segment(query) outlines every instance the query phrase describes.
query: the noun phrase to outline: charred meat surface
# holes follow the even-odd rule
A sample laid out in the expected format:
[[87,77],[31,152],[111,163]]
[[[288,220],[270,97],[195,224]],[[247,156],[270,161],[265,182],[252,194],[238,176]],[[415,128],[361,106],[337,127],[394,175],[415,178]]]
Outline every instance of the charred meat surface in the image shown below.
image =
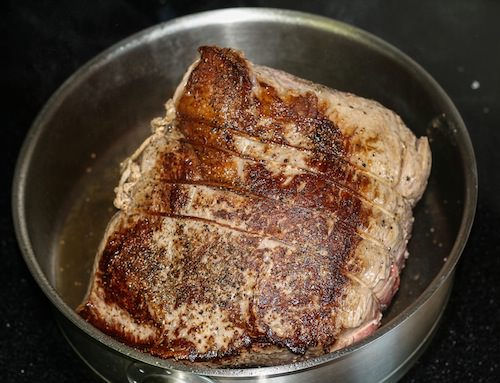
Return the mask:
[[399,287],[399,274],[408,255],[406,249],[412,226],[412,209],[425,190],[432,156],[426,138],[416,138],[396,114],[373,101],[317,85],[280,71],[250,63],[239,51],[216,47],[200,47],[200,58],[190,67],[172,99],[167,102],[165,116],[152,121],[153,133],[124,164],[114,203],[119,210],[109,224],[99,249],[89,292],[77,312],[102,331],[130,345],[160,357],[212,362],[217,365],[273,364],[332,351],[362,339],[377,330],[382,314]]

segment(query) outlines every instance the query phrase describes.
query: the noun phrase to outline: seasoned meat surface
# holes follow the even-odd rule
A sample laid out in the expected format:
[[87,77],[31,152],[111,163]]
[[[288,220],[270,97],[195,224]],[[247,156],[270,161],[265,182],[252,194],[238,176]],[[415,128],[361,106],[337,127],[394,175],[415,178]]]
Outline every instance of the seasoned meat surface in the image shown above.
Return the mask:
[[423,193],[430,170],[430,150],[426,138],[417,139],[397,115],[376,102],[308,82],[283,72],[249,63],[238,50],[202,46],[199,58],[189,69],[172,99],[166,103],[166,116],[153,120],[153,133],[124,164],[114,203],[119,210],[110,222],[98,252],[89,293],[78,310],[81,316],[108,335],[159,357],[211,362],[215,365],[273,364],[336,350],[373,333],[399,285],[399,274],[407,257],[406,246],[411,233],[413,207]]

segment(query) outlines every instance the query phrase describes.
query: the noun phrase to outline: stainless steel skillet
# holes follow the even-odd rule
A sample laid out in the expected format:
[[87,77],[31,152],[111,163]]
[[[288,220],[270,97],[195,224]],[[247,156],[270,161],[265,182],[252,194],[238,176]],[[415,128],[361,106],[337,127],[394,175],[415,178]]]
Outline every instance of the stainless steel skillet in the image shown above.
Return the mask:
[[[451,101],[439,86],[423,69],[402,53],[379,39],[355,28],[326,18],[290,11],[240,8],[201,13],[155,26],[117,44],[101,54],[79,70],[50,99],[32,126],[19,157],[13,189],[13,209],[18,238],[26,261],[37,282],[53,304],[63,332],[80,356],[103,378],[110,381],[164,382],[171,381],[329,381],[360,382],[397,380],[412,364],[431,338],[446,304],[453,280],[453,271],[467,239],[474,215],[477,193],[477,174],[472,146],[462,119]],[[433,155],[433,168],[427,191],[415,212],[416,222],[409,248],[411,256],[402,276],[400,291],[386,314],[382,327],[371,337],[346,349],[304,362],[274,367],[239,369],[211,369],[157,359],[123,345],[104,335],[79,318],[73,310],[84,294],[97,244],[112,210],[113,188],[118,180],[119,164],[149,132],[149,121],[163,112],[163,104],[171,95],[183,72],[196,55],[196,48],[204,43],[239,48],[254,62],[285,70],[310,80],[376,100],[399,113],[415,134],[430,136]]]

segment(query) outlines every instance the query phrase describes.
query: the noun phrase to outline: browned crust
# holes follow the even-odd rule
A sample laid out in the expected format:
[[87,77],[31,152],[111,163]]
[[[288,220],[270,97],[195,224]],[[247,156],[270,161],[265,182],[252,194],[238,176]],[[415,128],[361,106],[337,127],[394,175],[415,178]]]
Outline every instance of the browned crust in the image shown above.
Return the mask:
[[[260,82],[261,94],[255,94],[247,63],[236,51],[212,47],[201,47],[199,64],[193,69],[178,104],[175,126],[185,137],[176,152],[161,152],[154,170],[155,180],[134,204],[134,209],[142,218],[124,223],[115,229],[108,238],[95,275],[104,291],[106,303],[115,305],[129,313],[134,322],[158,327],[158,338],[152,343],[139,343],[122,328],[112,327],[91,312],[88,304],[81,307],[80,314],[103,331],[133,346],[141,348],[161,357],[197,360],[207,360],[238,354],[242,350],[269,345],[283,347],[302,355],[309,349],[330,347],[341,329],[336,328],[332,316],[343,295],[348,279],[345,275],[346,264],[359,242],[358,229],[365,226],[372,211],[362,207],[358,191],[369,183],[369,178],[351,175],[339,159],[348,157],[349,139],[328,119],[314,94],[280,96],[270,85]],[[245,168],[244,183],[238,174],[233,159],[240,156],[232,144],[232,131],[280,144],[293,146],[282,132],[287,123],[296,123],[297,130],[314,144],[314,156],[309,164],[318,174],[305,173],[294,176],[288,183],[283,173],[271,173],[263,163],[255,161]],[[162,335],[161,311],[190,303],[215,305],[224,310],[241,333],[224,349],[214,349],[204,353],[198,352],[196,346],[180,337],[169,338]],[[182,226],[196,218],[182,215],[182,210],[189,201],[183,186],[191,184],[206,185],[243,196],[244,204],[233,209],[216,209],[215,218],[248,223],[247,228],[239,231],[233,227],[222,227],[229,232],[239,232],[238,243],[223,242],[237,237],[229,234],[225,237],[214,229],[223,226],[215,221],[202,222],[207,227],[206,238],[190,237]],[[157,293],[149,287],[160,279],[163,249],[154,246],[152,239],[155,232],[159,232],[166,217],[176,222],[182,255],[170,269],[168,280],[163,281],[166,290],[159,303]],[[230,290],[238,291],[248,272],[257,276],[248,316],[241,317],[238,298],[223,295]],[[285,335],[273,333],[265,317],[278,311],[292,330]],[[258,278],[271,263],[275,280],[287,280],[294,296],[285,293],[269,278]],[[268,254],[259,249],[259,242],[264,235],[283,244]],[[200,260],[218,258],[219,269],[211,269]],[[272,120],[271,124],[264,127],[258,124],[257,118]],[[311,301],[320,301],[319,309],[307,309]],[[333,223],[328,223],[327,216],[337,217]],[[347,188],[331,186],[337,182]],[[232,203],[222,198],[218,203]],[[158,311],[151,310],[151,301]]]

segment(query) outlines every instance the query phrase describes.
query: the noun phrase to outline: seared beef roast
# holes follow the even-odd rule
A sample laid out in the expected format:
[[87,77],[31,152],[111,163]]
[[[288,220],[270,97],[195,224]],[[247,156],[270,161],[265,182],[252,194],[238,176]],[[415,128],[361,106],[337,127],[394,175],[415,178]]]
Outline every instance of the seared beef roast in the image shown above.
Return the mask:
[[316,355],[344,347],[372,333],[379,325],[382,313],[399,287],[399,273],[404,264],[413,220],[412,208],[424,191],[432,160],[426,138],[417,139],[397,115],[376,102],[305,81],[284,72],[250,63],[236,50],[202,46],[199,58],[189,69],[171,101],[166,102],[166,116],[152,121],[154,132],[123,165],[121,180],[115,192],[118,212],[110,222],[98,253],[89,293],[78,310],[81,316],[104,332],[132,346],[161,357],[213,362],[218,365],[271,364],[292,360],[296,355]]

